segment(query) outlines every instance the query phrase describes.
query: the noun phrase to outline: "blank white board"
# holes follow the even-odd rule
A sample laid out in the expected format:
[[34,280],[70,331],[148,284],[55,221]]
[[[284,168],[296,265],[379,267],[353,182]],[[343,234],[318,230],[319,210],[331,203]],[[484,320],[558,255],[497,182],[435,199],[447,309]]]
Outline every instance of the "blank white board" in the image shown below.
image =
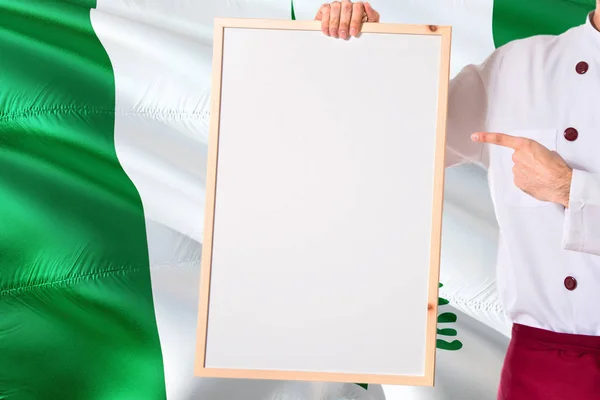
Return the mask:
[[234,19],[215,20],[213,100],[207,183],[207,203],[201,279],[196,375],[207,377],[249,378],[419,385],[433,385],[443,188],[446,109],[451,28],[447,27],[365,23],[361,37],[345,41],[322,35],[319,22]]

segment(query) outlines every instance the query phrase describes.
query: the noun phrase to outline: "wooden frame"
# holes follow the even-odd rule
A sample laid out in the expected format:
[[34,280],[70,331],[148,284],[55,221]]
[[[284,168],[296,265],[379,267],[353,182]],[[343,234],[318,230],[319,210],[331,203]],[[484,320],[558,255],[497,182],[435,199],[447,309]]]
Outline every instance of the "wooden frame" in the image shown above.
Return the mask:
[[375,23],[365,23],[362,29],[363,33],[390,33],[441,36],[442,40],[440,64],[439,87],[436,147],[436,162],[434,170],[434,198],[432,214],[433,227],[431,231],[431,239],[427,321],[427,339],[425,368],[426,376],[373,375],[319,372],[218,369],[205,367],[207,340],[209,302],[211,285],[212,243],[214,222],[218,149],[219,141],[222,67],[224,38],[224,29],[232,28],[320,31],[320,21],[292,21],[245,19],[216,19],[214,29],[213,70],[211,113],[206,190],[205,229],[201,266],[201,279],[195,367],[195,375],[202,377],[291,380],[344,382],[390,384],[421,386],[434,386],[437,327],[439,268],[441,250],[441,232],[443,193],[446,125],[449,76],[449,67],[451,39],[451,27],[430,25],[410,25]]

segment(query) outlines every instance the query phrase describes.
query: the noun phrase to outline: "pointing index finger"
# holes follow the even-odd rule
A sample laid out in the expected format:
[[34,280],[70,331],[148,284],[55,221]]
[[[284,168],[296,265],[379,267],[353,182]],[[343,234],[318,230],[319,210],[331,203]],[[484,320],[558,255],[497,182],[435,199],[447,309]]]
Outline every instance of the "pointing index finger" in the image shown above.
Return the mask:
[[516,150],[521,146],[523,142],[522,138],[509,135],[501,133],[479,132],[472,135],[471,137],[473,141],[492,144],[511,148]]

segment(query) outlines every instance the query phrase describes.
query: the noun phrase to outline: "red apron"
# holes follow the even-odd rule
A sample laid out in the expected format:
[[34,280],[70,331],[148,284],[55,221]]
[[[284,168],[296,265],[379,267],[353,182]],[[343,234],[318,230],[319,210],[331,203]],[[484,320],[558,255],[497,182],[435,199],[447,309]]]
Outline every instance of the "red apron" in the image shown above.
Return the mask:
[[512,331],[512,337],[508,348],[501,375],[501,380],[498,393],[498,400],[600,400],[600,337],[557,333],[527,326],[515,324]]

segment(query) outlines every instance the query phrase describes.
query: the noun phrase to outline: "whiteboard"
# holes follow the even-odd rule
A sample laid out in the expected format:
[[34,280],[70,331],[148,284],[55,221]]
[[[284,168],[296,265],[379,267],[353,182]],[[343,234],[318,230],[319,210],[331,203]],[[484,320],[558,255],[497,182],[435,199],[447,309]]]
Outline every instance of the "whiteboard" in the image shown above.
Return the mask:
[[204,377],[297,380],[416,385],[434,385],[436,330],[444,172],[445,131],[451,27],[366,23],[360,37],[345,41],[322,35],[319,22],[237,19],[215,20],[212,108],[209,143],[205,227],[201,272],[196,375]]

